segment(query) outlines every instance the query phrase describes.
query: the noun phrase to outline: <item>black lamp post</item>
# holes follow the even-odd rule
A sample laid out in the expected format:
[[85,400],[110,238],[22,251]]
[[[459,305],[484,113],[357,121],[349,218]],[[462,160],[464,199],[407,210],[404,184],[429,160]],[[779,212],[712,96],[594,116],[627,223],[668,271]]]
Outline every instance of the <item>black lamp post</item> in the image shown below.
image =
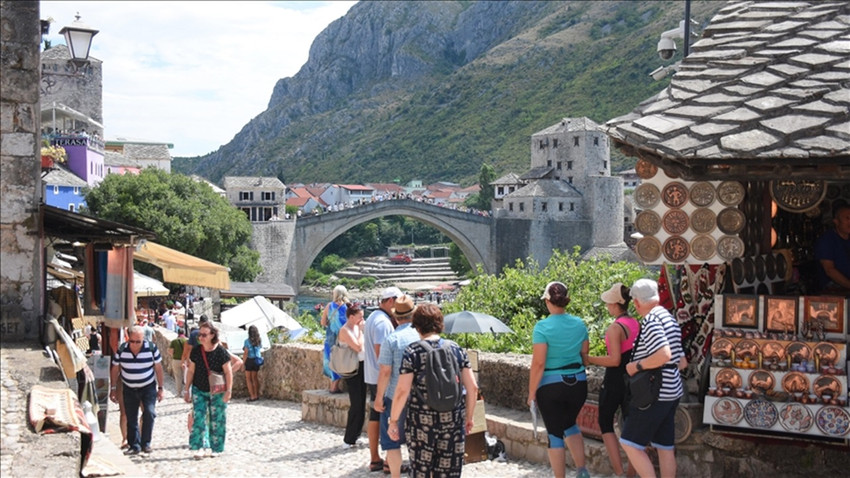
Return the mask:
[[80,19],[79,13],[76,14],[75,20],[70,26],[66,26],[62,28],[59,33],[64,35],[72,60],[79,62],[84,62],[88,60],[92,39],[99,31],[91,28],[83,23]]

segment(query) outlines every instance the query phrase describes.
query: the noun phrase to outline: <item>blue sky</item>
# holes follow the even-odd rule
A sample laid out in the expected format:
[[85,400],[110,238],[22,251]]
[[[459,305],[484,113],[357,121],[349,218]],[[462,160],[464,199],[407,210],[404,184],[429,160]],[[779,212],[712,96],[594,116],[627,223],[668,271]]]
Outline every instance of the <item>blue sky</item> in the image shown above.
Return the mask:
[[172,156],[192,156],[205,154],[230,141],[243,126],[266,108],[276,81],[296,74],[306,61],[313,39],[329,24],[344,15],[356,1],[276,2],[246,1],[162,2],[140,1],[40,1],[40,18],[54,18],[48,38],[54,45],[65,43],[58,30],[72,23],[78,11],[84,23],[100,32],[93,39],[91,56],[103,61],[103,112],[106,139],[131,138],[173,143]]

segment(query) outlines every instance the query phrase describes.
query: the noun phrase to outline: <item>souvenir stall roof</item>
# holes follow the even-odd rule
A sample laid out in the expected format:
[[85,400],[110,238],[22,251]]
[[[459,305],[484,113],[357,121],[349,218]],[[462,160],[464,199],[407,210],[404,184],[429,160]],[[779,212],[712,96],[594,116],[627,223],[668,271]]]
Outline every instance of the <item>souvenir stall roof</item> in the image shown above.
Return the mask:
[[142,229],[115,222],[89,216],[46,205],[41,205],[42,222],[43,232],[46,236],[60,238],[71,242],[90,243],[106,243],[114,245],[130,245],[140,239],[153,239],[157,237],[155,233]]
[[850,2],[740,2],[724,7],[711,21],[700,40],[691,46],[691,54],[682,61],[669,86],[657,95],[646,100],[629,114],[608,121],[604,128],[617,147],[627,154],[644,159],[687,180],[751,180],[763,178],[832,179],[850,178],[850,61]]
[[174,283],[219,289],[230,289],[229,268],[161,245],[150,241],[145,241],[136,248],[134,259],[152,264],[162,269],[163,281]]
[[164,286],[160,281],[135,271],[134,272],[134,292],[136,297],[147,297],[166,296],[170,294],[169,289]]
[[293,298],[297,295],[290,285],[282,284],[260,283],[254,282],[239,282],[231,281],[229,289],[220,291],[220,297],[246,297],[263,296],[269,299],[280,299],[289,300]]

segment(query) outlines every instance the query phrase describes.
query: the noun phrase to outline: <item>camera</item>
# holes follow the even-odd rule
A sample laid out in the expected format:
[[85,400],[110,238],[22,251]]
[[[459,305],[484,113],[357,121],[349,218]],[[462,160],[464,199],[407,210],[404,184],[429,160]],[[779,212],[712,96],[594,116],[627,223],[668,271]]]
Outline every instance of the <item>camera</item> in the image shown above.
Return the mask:
[[662,66],[654,70],[649,74],[654,80],[659,81],[663,79],[668,75],[668,71],[666,67]]
[[675,43],[673,39],[668,37],[662,36],[659,41],[657,47],[657,51],[661,59],[668,60],[672,58],[676,51],[676,47]]

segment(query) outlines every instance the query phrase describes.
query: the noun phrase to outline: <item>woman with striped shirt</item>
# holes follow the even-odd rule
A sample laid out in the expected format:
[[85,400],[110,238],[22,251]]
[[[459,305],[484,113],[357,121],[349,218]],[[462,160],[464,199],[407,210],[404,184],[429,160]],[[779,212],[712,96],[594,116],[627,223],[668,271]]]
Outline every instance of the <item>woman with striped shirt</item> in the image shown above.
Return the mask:
[[680,399],[683,394],[683,385],[679,370],[686,364],[681,342],[681,331],[677,321],[659,302],[658,287],[655,281],[648,279],[640,279],[631,287],[631,294],[637,313],[643,317],[638,343],[631,361],[625,368],[629,376],[645,369],[663,368],[662,387],[657,401],[644,410],[630,405],[620,440],[632,466],[642,478],[655,477],[655,470],[644,448],[651,444],[657,450],[661,475],[665,477],[673,477],[677,474],[674,449],[675,429],[674,417]]

